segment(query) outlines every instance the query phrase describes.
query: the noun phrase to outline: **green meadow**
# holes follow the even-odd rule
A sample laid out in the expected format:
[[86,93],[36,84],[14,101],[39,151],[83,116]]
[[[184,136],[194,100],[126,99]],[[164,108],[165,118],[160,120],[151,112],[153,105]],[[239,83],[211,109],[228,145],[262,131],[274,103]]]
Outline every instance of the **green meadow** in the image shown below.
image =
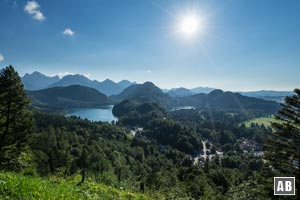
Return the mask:
[[275,122],[276,121],[273,116],[269,116],[271,117],[262,117],[256,118],[243,122],[245,125],[245,126],[249,128],[250,127],[252,123],[260,125],[262,125],[262,124],[266,127],[271,127],[271,122]]
[[99,184],[91,180],[87,180],[83,185],[77,186],[77,184],[80,180],[79,176],[74,177],[65,179],[59,178],[53,176],[46,178],[34,177],[30,176],[26,176],[19,174],[8,172],[0,172],[0,199],[13,199],[32,200],[45,199],[49,200],[90,199],[113,200],[117,199],[124,200],[146,200],[151,199],[142,194],[133,193],[129,191],[118,189],[113,188],[103,184]]

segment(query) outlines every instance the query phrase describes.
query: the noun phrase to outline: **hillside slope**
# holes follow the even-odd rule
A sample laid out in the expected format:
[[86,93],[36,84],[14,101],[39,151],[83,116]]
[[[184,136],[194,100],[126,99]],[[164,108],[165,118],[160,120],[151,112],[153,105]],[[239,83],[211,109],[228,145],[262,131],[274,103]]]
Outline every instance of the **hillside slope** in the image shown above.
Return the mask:
[[7,172],[0,172],[0,199],[22,199],[26,200],[33,199],[93,199],[110,200],[115,199],[146,200],[150,198],[142,194],[134,193],[127,191],[122,191],[103,184],[99,184],[92,181],[88,179],[83,185],[77,186],[80,177],[76,177],[72,179],[63,179],[55,177],[45,178],[40,178],[28,176]]
[[130,99],[139,103],[154,102],[159,103],[164,106],[167,107],[172,107],[175,102],[173,98],[171,98],[168,94],[164,93],[161,89],[156,86],[151,82],[144,82],[146,83],[132,85],[127,88],[117,95],[115,95],[109,96],[113,99],[120,101],[127,99]]
[[240,94],[236,93],[228,92],[224,92],[221,90],[215,90],[207,94],[198,94],[186,97],[177,98],[181,105],[188,106],[193,106],[199,108],[211,108],[224,109],[255,110],[260,111],[268,113],[274,113],[278,111],[280,107],[278,103],[257,98],[244,96]]
[[32,91],[27,91],[28,97],[32,100],[32,104],[35,106],[61,107],[64,108],[71,108],[90,107],[88,108],[98,107],[111,104],[112,102],[107,96],[99,92],[95,89],[87,87],[76,85],[72,85],[74,86],[49,88],[44,90]]

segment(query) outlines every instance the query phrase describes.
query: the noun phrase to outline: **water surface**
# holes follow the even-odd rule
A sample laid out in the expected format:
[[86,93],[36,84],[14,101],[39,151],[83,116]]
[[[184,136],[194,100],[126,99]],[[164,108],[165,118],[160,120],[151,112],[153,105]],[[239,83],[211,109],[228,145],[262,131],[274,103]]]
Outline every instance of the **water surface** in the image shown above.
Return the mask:
[[180,107],[176,107],[171,110],[173,111],[182,110],[191,109],[195,109],[195,107],[191,106],[178,106]]
[[93,121],[99,121],[110,122],[113,120],[117,121],[118,118],[113,115],[112,113],[113,105],[108,105],[110,106],[105,106],[101,108],[82,108],[74,109],[70,110],[68,114],[65,115],[68,116],[75,116],[79,117],[83,119],[87,119]]

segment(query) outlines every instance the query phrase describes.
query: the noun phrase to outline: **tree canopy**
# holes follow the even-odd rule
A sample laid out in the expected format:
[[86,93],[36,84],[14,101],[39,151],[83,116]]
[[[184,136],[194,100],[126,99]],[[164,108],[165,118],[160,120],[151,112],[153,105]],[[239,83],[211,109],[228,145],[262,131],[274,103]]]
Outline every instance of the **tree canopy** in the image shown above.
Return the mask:
[[300,89],[294,89],[295,95],[286,97],[281,109],[276,116],[277,121],[272,123],[272,125],[275,131],[270,133],[265,147],[267,153],[266,157],[269,162],[268,163],[277,170],[279,174],[296,177],[297,196],[300,197],[300,184],[299,186],[300,174],[299,162],[300,156]]
[[18,169],[22,167],[21,165],[20,156],[25,144],[27,137],[31,132],[33,127],[33,123],[31,115],[28,109],[29,101],[23,88],[23,85],[19,76],[12,66],[9,66],[1,70],[0,75],[0,152],[0,163],[1,161],[0,167],[3,168]]

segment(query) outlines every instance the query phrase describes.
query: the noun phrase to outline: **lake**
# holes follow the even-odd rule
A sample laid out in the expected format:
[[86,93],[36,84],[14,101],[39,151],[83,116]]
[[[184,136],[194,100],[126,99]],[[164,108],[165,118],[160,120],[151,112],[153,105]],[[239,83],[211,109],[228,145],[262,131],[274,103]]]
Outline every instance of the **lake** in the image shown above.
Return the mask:
[[105,106],[101,108],[82,108],[74,109],[70,110],[68,114],[65,115],[68,116],[75,116],[79,117],[83,119],[87,119],[93,121],[99,121],[110,122],[113,120],[117,121],[119,119],[112,114],[113,105],[108,105],[110,106]]
[[171,110],[174,111],[187,109],[195,109],[195,107],[191,106],[178,106],[180,107],[176,107]]

